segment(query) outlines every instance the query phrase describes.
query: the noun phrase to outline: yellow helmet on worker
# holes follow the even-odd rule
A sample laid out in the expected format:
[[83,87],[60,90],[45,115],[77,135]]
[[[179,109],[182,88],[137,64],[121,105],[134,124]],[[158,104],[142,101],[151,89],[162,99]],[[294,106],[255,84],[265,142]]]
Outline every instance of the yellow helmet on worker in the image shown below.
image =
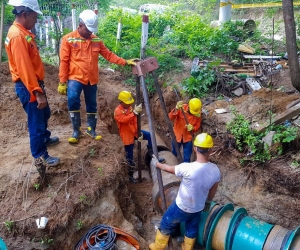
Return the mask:
[[135,101],[134,100],[130,92],[126,91],[121,91],[118,96],[118,100],[119,100],[126,104],[131,104]]
[[202,133],[198,135],[197,135],[194,141],[194,146],[202,148],[206,148],[208,149],[213,147],[214,145],[212,137],[208,134],[206,133]]
[[198,116],[200,116],[202,105],[202,103],[200,99],[196,98],[192,98],[189,102],[189,110],[191,114]]

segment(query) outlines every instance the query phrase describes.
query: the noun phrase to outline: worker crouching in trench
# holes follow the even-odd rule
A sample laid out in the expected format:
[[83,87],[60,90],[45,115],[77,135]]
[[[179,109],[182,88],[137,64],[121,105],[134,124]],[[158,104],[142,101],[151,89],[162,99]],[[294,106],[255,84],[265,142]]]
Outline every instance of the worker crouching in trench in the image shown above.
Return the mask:
[[[120,103],[116,108],[114,112],[114,118],[116,121],[119,131],[120,136],[123,143],[126,155],[126,159],[129,166],[128,170],[129,178],[130,182],[135,182],[133,176],[135,164],[133,161],[133,157],[134,141],[137,140],[141,142],[143,139],[148,141],[147,147],[149,155],[153,155],[153,150],[152,145],[151,136],[149,132],[141,129],[141,135],[138,135],[137,122],[137,117],[142,111],[142,104],[135,105],[134,109],[131,105],[135,102],[130,92],[126,91],[121,91],[118,96]],[[165,159],[160,159],[161,162],[165,162]]]

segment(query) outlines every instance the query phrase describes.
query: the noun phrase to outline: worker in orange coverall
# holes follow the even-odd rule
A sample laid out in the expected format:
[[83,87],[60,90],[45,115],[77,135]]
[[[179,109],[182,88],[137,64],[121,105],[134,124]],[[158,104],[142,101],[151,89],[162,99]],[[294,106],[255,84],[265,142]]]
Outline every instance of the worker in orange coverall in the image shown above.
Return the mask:
[[35,160],[34,163],[43,181],[44,180],[46,171],[46,166],[52,167],[57,166],[60,162],[60,158],[49,156],[47,149],[48,146],[56,145],[59,141],[59,137],[50,137],[51,133],[47,128],[51,112],[47,99],[43,81],[45,74],[44,67],[36,44],[34,40],[35,36],[31,31],[37,21],[37,16],[42,13],[36,0],[11,0],[7,3],[15,7],[12,12],[15,16],[15,20],[9,30],[5,42],[5,46],[8,57],[10,71],[12,75],[12,81],[15,82],[15,91],[27,115],[28,128],[30,141],[30,147],[31,153]]
[[[120,136],[124,145],[126,155],[126,159],[129,165],[134,168],[135,164],[133,161],[133,156],[134,140],[136,139],[141,142],[143,140],[148,140],[147,150],[148,148],[148,153],[151,157],[153,155],[153,151],[151,138],[151,134],[147,131],[141,129],[141,134],[142,135],[138,136],[137,122],[137,117],[142,111],[142,104],[138,105],[135,105],[134,110],[131,105],[135,102],[130,92],[126,91],[121,91],[118,96],[120,103],[117,107],[114,112],[114,119],[115,119],[119,129]],[[131,181],[133,182],[133,169],[130,167],[128,172]],[[158,160],[161,162],[165,162],[166,161],[162,158]]]
[[106,47],[99,37],[98,37],[92,33],[98,31],[98,16],[91,10],[85,10],[79,14],[79,24],[78,29],[64,36],[61,41],[59,77],[60,81],[58,88],[58,92],[63,95],[68,95],[68,108],[73,128],[73,135],[68,139],[69,143],[78,143],[81,132],[80,99],[81,92],[83,91],[85,99],[87,116],[87,134],[96,140],[100,140],[102,137],[96,133],[97,113],[97,84],[99,80],[98,60],[99,54],[112,63],[123,66],[128,65],[136,65],[135,59],[126,60],[117,56]]
[[[191,159],[193,144],[192,146],[193,134],[195,133],[200,129],[201,123],[201,112],[202,104],[200,99],[196,98],[192,98],[189,102],[189,104],[185,104],[184,105],[182,101],[178,101],[175,108],[169,113],[169,117],[171,121],[174,121],[173,129],[179,149],[183,146],[183,162],[190,162],[190,157]],[[172,153],[177,157],[177,153],[175,149],[174,142],[172,140]],[[183,111],[188,121],[188,123],[186,122]]]

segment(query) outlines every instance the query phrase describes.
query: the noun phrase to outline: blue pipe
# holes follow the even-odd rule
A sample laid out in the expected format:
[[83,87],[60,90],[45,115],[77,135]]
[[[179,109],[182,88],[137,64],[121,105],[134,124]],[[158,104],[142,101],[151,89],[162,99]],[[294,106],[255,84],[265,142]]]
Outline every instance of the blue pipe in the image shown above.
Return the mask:
[[[202,211],[199,223],[198,234],[196,240],[197,244],[204,247],[207,250],[300,250],[300,226],[293,230],[288,230],[279,226],[275,226],[271,224],[256,219],[249,216],[247,212],[244,208],[239,208],[235,210],[233,204],[219,205],[213,202],[210,206],[208,211]],[[180,226],[181,233],[184,237],[185,230],[185,226],[182,222]]]
[[7,250],[7,247],[5,243],[1,237],[0,238],[0,250]]

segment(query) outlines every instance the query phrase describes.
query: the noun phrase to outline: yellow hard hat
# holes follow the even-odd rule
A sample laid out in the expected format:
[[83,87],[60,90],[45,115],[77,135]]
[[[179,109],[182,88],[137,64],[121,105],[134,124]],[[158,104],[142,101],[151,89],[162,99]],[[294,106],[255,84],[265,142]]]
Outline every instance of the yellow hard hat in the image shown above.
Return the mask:
[[202,133],[198,135],[197,136],[194,141],[194,146],[204,148],[212,148],[214,145],[212,137],[208,134],[206,133]]
[[196,115],[200,115],[202,106],[202,103],[200,99],[196,98],[192,98],[189,102],[189,109],[191,114]]
[[119,100],[126,104],[131,104],[135,101],[134,100],[130,92],[126,91],[122,91],[119,93],[118,100]]

